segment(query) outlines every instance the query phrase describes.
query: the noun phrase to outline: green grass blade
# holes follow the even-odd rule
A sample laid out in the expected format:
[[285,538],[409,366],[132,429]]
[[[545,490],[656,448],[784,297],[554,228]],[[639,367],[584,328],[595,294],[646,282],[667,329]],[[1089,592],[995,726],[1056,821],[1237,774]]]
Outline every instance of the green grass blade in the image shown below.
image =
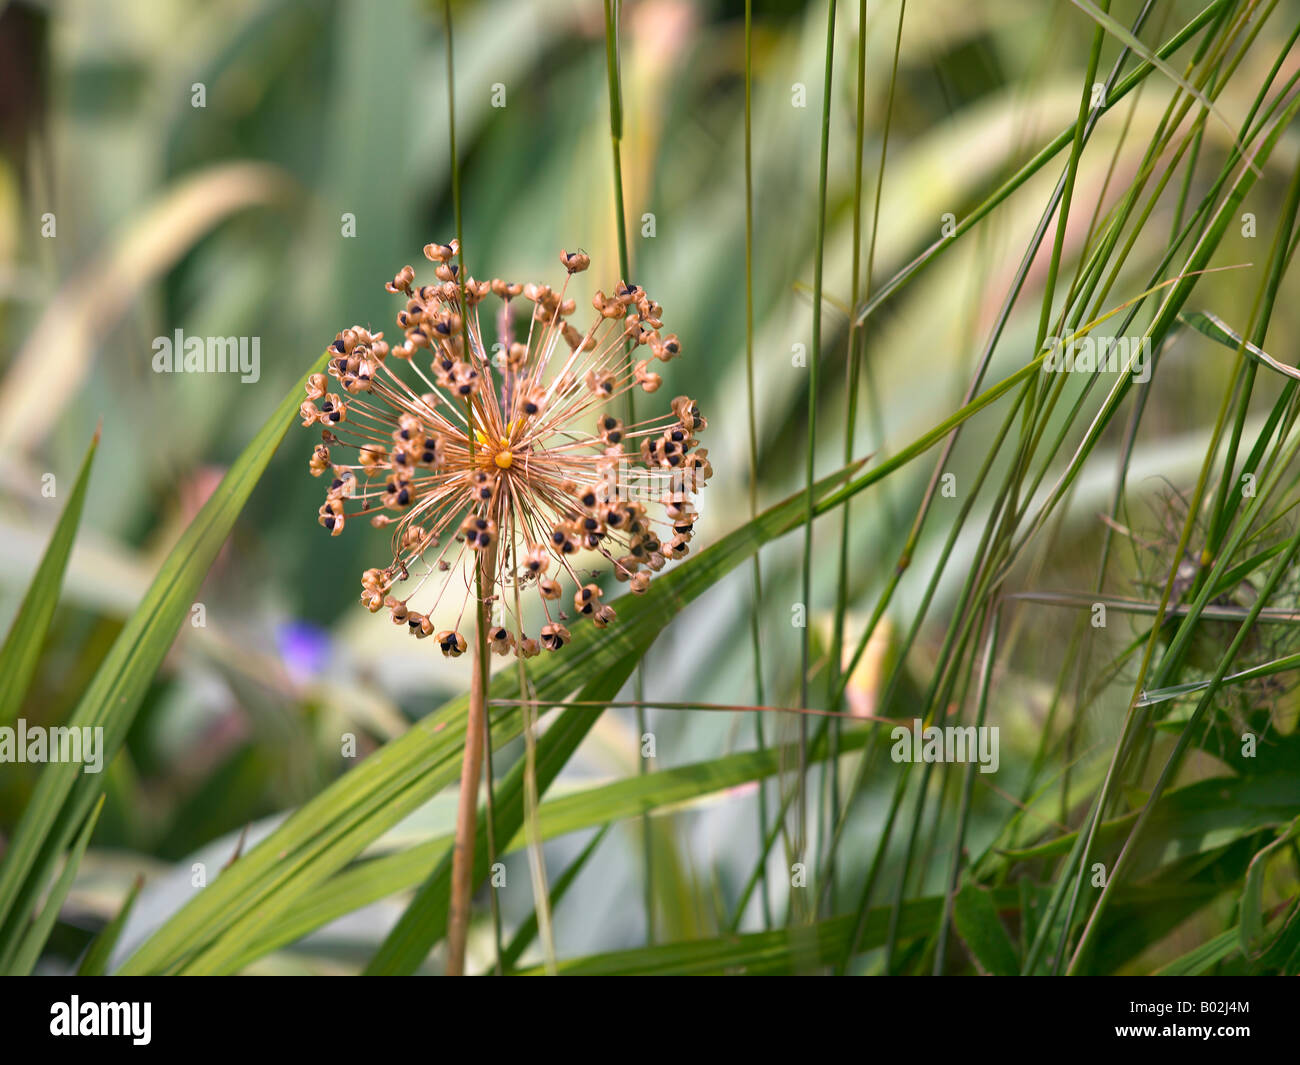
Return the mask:
[[7,968],[8,975],[30,975],[52,930],[62,905],[73,883],[102,808],[104,800],[101,796],[87,819],[66,859],[63,870],[45,902],[42,912],[28,929],[19,944],[14,960]]
[[[608,833],[610,825],[606,824],[596,833],[579,854],[555,880],[550,889],[549,908],[553,911]],[[535,910],[522,922],[502,956],[502,965],[508,973],[538,933],[537,914]]]
[[77,970],[77,976],[101,976],[107,973],[108,962],[133,908],[143,883],[143,876],[137,876],[116,915],[92,941]]
[[1195,312],[1179,316],[1179,320],[1200,333],[1235,351],[1243,350],[1257,361],[1278,373],[1293,379],[1300,380],[1300,370],[1284,364],[1273,358],[1256,345],[1247,341],[1216,316],[1207,312]]
[[[778,774],[793,761],[797,748],[790,744],[783,748],[767,748],[623,779],[548,800],[540,806],[540,835],[545,840],[669,808]],[[360,862],[324,883],[303,905],[296,906],[275,923],[269,934],[253,942],[232,967],[236,971],[251,961],[288,944],[335,919],[404,890],[416,887],[451,848],[452,837],[448,834],[404,850]],[[838,750],[841,756],[857,751],[869,743],[870,733],[862,729],[845,734]],[[525,843],[521,831],[502,848],[502,854],[516,851]],[[809,753],[814,763],[827,756],[824,742]]]
[[1153,975],[1160,976],[1192,976],[1201,975],[1218,963],[1236,952],[1238,948],[1238,930],[1233,928],[1213,938],[1162,967]]
[[13,721],[35,670],[41,649],[59,598],[59,593],[81,515],[94,456],[101,435],[97,429],[82,462],[72,493],[63,509],[48,546],[30,583],[0,651],[0,677],[4,677],[4,685],[0,687],[0,725],[7,725]]
[[1241,898],[1240,911],[1239,945],[1243,953],[1249,957],[1260,954],[1267,945],[1264,941],[1266,917],[1263,911],[1263,893],[1264,879],[1269,860],[1275,852],[1286,846],[1300,834],[1300,818],[1296,818],[1274,841],[1254,855],[1249,865]]
[[[123,967],[125,973],[165,971],[228,930],[233,924],[258,912],[271,922],[280,911],[267,901],[275,894],[277,906],[290,906],[336,872],[394,824],[457,778],[467,704],[463,696],[446,704],[312,799],[266,840],[247,853],[155,933]],[[591,677],[630,657],[635,660],[645,639],[658,633],[671,617],[768,542],[798,526],[805,498],[802,492],[769,509],[696,556],[653,581],[644,596],[625,595],[614,602],[620,623],[596,634],[585,626],[562,653],[531,662],[528,675],[539,699],[559,702]],[[825,510],[831,498],[848,498],[884,475],[877,469],[844,484],[850,471],[838,471],[817,484],[816,494]],[[493,743],[502,744],[519,734],[521,714],[513,708],[495,720]],[[494,695],[502,699],[518,698],[518,681],[507,671],[495,679]]]
[[[450,894],[451,857],[445,856],[426,880],[365,971],[370,975],[413,974],[446,932]],[[581,743],[602,712],[594,709],[570,709],[539,739],[536,749],[536,775],[538,794],[543,794]],[[514,766],[499,790],[495,812],[499,829],[503,836],[514,835],[523,827],[525,763],[521,761]],[[627,656],[583,689],[583,700],[612,699],[629,677],[642,655]],[[476,846],[473,867],[473,882],[477,885],[490,871],[490,858],[484,846]]]
[[[126,624],[67,723],[74,728],[102,728],[102,748],[105,766],[110,763],[125,739],[139,704],[171,645],[205,577],[245,503],[297,413],[306,376],[282,402],[234,464],[167,557],[149,590]],[[31,909],[46,883],[57,855],[64,850],[103,789],[102,781],[73,763],[50,763],[45,767],[0,866],[0,943],[12,941],[15,924]],[[322,355],[308,373],[322,369],[327,356]]]

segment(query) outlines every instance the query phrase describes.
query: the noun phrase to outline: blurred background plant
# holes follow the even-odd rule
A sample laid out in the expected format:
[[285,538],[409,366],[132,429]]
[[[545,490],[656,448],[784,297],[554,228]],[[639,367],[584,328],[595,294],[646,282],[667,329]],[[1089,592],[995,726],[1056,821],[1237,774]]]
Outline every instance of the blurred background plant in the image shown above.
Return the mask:
[[[1295,10],[1266,0],[912,2],[839,3],[828,58],[826,4],[758,3],[752,21],[753,384],[758,506],[770,507],[804,488],[811,358],[818,358],[814,473],[866,456],[851,498],[815,524],[806,630],[790,623],[802,591],[801,501],[767,527],[756,634],[748,555],[718,561],[751,506],[746,361],[745,3],[644,0],[617,5],[622,174],[631,276],[661,302],[688,355],[663,367],[667,394],[690,393],[709,416],[710,481],[696,543],[720,545],[670,627],[648,614],[617,665],[642,664],[651,760],[627,705],[592,717],[558,761],[542,812],[560,966],[597,971],[1029,971],[1282,970],[1297,964],[1297,850],[1287,828],[1300,812],[1292,686],[1254,682],[1196,716],[1192,685],[1286,658],[1295,584],[1265,584],[1294,534],[1293,383],[1194,312],[1205,310],[1283,365],[1296,363],[1295,210]],[[177,540],[254,437],[265,467],[181,622],[101,783],[106,800],[39,952],[38,972],[74,967],[144,876],[138,899],[102,944],[100,966],[180,971],[436,971],[438,952],[389,934],[413,898],[432,907],[454,813],[454,752],[386,798],[375,775],[368,822],[345,822],[343,782],[383,745],[414,752],[432,735],[411,728],[467,688],[468,667],[373,620],[357,603],[357,579],[388,536],[362,527],[327,543],[300,429],[277,452],[262,426],[344,324],[390,328],[396,306],[382,285],[428,241],[454,236],[449,175],[460,165],[467,270],[478,276],[556,277],[561,246],[591,253],[590,289],[619,280],[604,6],[599,0],[486,0],[454,4],[458,162],[450,159],[442,5],[414,0],[257,0],[10,3],[0,8],[0,537],[0,618],[16,617],[98,422],[103,428],[62,590],[30,684],[0,721],[67,722]],[[904,767],[888,760],[888,728],[837,725],[838,774],[806,773],[808,853],[795,855],[798,719],[765,712],[762,756],[751,713],[689,712],[672,704],[799,706],[803,638],[809,639],[811,705],[900,720],[984,720],[1001,728],[1001,770],[987,782],[962,766]],[[1064,335],[1143,295],[1104,328],[1154,338],[1153,381],[1106,399],[1120,375],[1017,375],[1051,334]],[[260,337],[261,376],[153,373],[153,340],[185,335]],[[526,859],[513,830],[498,834],[508,885],[498,892],[510,967],[540,964]],[[0,827],[8,842],[40,796],[36,765],[0,769]],[[285,886],[249,850],[279,825],[303,851]],[[574,667],[543,698],[614,699],[620,679]],[[1152,606],[1184,563],[1170,607],[1213,601],[1223,616],[1172,611],[1144,659]],[[1261,431],[1272,481],[1239,502],[1234,486]],[[479,893],[470,967],[487,971],[496,958],[486,893]],[[1140,816],[1125,880],[1101,908],[1092,862],[1110,870]],[[938,449],[910,461],[956,411],[963,426],[931,499]],[[506,788],[523,746],[502,703],[496,777]],[[1218,660],[1255,603],[1271,633]],[[33,953],[20,904],[2,958]],[[1106,821],[1082,856],[1072,834],[1100,808]],[[1234,757],[1243,730],[1258,730],[1267,758]],[[819,146],[826,122],[824,233],[818,231]],[[855,406],[845,408],[849,350],[860,353]],[[1162,691],[1125,726],[1134,687]],[[819,344],[811,338],[819,259],[824,312]],[[1069,211],[1063,233],[1049,222],[1055,188]],[[196,902],[234,858],[227,892]],[[966,400],[1011,379],[995,400],[969,411]],[[1184,271],[1246,265],[1159,288]],[[1235,140],[1258,152],[1256,173],[1233,153]],[[784,820],[765,864],[758,839]],[[1142,61],[1173,40],[1161,70]],[[801,858],[811,887],[789,888]]]

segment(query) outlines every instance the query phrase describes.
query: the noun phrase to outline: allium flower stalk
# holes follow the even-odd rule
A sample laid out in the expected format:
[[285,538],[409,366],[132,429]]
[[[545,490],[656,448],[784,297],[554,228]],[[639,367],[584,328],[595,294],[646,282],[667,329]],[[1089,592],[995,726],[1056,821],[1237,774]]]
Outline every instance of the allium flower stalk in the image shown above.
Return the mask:
[[[662,380],[651,366],[682,354],[677,336],[662,334],[662,309],[640,287],[622,280],[611,295],[595,292],[594,319],[584,333],[569,321],[577,306],[567,295],[569,280],[591,264],[585,252],[560,252],[566,275],[562,288],[459,277],[457,242],[425,246],[439,283],[416,287],[414,270],[406,265],[385,287],[406,300],[396,319],[404,339],[396,346],[359,325],[339,333],[330,347],[328,373],[311,376],[300,412],[305,426],[321,425],[323,438],[309,461],[312,474],[331,478],[318,521],[334,536],[353,518],[366,515],[375,527],[392,527],[392,561],[362,573],[362,601],[371,612],[386,612],[419,639],[434,635],[444,655],[457,658],[470,644],[461,630],[471,601],[476,657],[467,718],[448,916],[448,974],[463,974],[472,887],[477,796],[486,733],[487,649],[521,659],[562,648],[570,639],[566,594],[575,613],[603,629],[616,619],[598,580],[609,574],[639,594],[668,559],[686,555],[697,516],[692,496],[713,471],[695,435],[707,425],[693,399],[681,395],[659,416],[626,426],[613,412],[615,402],[632,388],[655,394]],[[534,636],[525,621],[524,596],[538,601],[545,619]],[[480,317],[490,295],[496,340],[489,349]],[[452,621],[439,630],[434,616]]]
[[[679,395],[660,416],[626,426],[613,412],[617,400],[631,388],[655,394],[662,380],[652,367],[682,354],[678,337],[662,333],[661,308],[637,285],[621,281],[612,294],[595,293],[594,319],[584,332],[570,322],[576,303],[566,295],[570,277],[590,266],[585,252],[561,252],[566,279],[558,292],[546,285],[458,279],[457,243],[425,246],[439,283],[416,287],[414,270],[406,265],[385,288],[406,298],[396,320],[404,338],[397,346],[359,326],[342,331],[331,344],[328,373],[311,377],[301,412],[304,426],[321,425],[323,438],[309,461],[312,474],[331,478],[318,521],[334,536],[360,515],[393,530],[391,563],[363,572],[361,600],[371,612],[384,612],[418,638],[433,636],[445,656],[460,656],[469,643],[461,630],[474,590],[472,561],[483,567],[483,598],[492,610],[491,651],[527,657],[561,649],[570,639],[568,607],[602,629],[616,619],[597,580],[607,573],[640,594],[665,561],[687,554],[697,513],[692,497],[713,470],[695,435],[707,426],[694,400]],[[539,601],[545,621],[534,635],[525,623],[524,596]],[[481,319],[490,295],[496,343],[486,341]]]

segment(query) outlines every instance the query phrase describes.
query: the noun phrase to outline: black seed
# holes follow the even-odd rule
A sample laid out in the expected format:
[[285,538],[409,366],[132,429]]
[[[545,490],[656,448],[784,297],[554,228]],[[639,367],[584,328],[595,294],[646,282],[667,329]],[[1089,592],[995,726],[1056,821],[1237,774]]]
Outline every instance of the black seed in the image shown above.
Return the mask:
[[398,494],[397,498],[399,505],[407,505],[410,500],[410,492],[404,487]]
[[324,521],[324,525],[328,530],[332,530],[334,526],[335,522],[334,516],[327,516]]

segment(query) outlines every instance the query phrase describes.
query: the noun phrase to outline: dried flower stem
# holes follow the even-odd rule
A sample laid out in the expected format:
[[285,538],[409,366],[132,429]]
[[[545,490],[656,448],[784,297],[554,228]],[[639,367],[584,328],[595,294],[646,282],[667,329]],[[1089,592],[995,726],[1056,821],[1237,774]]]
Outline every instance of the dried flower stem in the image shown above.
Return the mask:
[[[448,950],[447,975],[463,975],[470,913],[477,820],[477,801],[487,725],[488,672],[487,647],[488,608],[480,592],[477,608],[477,627],[474,662],[458,803],[448,924]],[[481,589],[483,572],[495,573],[496,547],[495,543],[480,554],[477,578]]]

